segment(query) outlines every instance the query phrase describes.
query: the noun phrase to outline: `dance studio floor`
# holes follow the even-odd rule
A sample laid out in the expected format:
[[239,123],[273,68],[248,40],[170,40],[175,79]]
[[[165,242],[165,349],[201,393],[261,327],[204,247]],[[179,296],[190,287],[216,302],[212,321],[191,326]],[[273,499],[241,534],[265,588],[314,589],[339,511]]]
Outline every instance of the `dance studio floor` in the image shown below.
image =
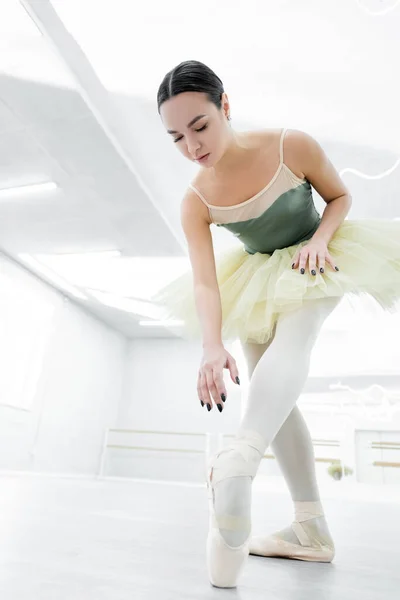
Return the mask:
[[[179,484],[112,479],[59,478],[39,475],[1,473],[0,478],[0,598],[4,600],[182,600],[233,598],[243,600],[392,600],[400,598],[400,486],[390,488],[349,485],[337,482],[322,490],[325,509],[338,550],[333,564],[309,563],[291,560],[250,557],[239,587],[235,590],[214,589],[208,582],[205,566],[205,542],[207,527],[207,503],[205,487]],[[282,528],[291,521],[291,503],[281,478],[255,481],[253,499],[253,533],[260,533]],[[373,500],[367,500],[372,490]]]

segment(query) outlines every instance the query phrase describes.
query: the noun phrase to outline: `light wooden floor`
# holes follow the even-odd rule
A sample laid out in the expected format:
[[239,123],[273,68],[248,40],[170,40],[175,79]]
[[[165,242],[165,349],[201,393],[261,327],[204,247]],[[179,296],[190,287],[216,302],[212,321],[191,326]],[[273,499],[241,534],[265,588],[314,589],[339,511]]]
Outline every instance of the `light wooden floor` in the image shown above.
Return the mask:
[[[209,585],[205,567],[205,542],[207,526],[206,492],[204,488],[159,483],[111,480],[71,479],[2,475],[0,481],[0,600],[186,600],[224,598],[247,600],[400,600],[400,503],[328,498],[323,502],[337,547],[337,556],[331,565],[286,560],[250,557],[239,587],[235,590],[219,590]],[[257,533],[281,528],[290,522],[290,500],[282,491],[261,491],[255,488],[253,498],[253,532]]]

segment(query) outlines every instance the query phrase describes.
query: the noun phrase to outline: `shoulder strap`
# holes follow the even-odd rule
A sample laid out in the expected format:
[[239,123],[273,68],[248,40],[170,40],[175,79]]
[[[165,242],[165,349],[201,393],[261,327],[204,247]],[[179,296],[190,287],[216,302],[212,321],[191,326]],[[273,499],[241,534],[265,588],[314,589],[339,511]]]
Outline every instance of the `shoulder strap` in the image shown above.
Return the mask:
[[283,162],[283,143],[285,134],[287,130],[287,128],[283,128],[282,131],[280,139],[280,164],[284,163]]
[[202,194],[190,183],[189,182],[189,187],[195,192],[207,207],[209,207],[209,205]]
[[198,196],[201,200],[207,207],[210,220],[210,223],[213,223],[213,217],[212,213],[211,208],[201,193],[190,183],[189,184],[189,188],[193,190]]

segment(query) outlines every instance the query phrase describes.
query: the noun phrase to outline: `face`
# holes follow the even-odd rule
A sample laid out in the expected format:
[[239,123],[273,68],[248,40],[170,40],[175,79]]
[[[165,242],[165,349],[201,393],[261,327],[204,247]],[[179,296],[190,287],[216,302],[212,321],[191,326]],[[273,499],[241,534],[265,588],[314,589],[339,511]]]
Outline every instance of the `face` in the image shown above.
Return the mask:
[[[223,155],[231,136],[231,129],[228,123],[226,115],[229,114],[229,104],[225,93],[222,98],[222,106],[220,110],[211,102],[207,98],[206,94],[197,92],[184,92],[167,100],[161,105],[160,114],[164,125],[172,141],[186,158],[206,168],[213,167]],[[200,162],[198,159],[206,154],[210,155]]]

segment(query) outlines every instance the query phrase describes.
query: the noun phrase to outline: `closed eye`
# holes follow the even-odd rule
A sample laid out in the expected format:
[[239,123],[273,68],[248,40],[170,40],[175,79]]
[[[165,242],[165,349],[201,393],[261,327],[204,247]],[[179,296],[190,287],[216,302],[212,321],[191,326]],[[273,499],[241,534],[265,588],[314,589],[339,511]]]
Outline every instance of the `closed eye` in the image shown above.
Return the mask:
[[[200,132],[204,130],[208,127],[208,124],[205,125],[199,129],[198,129],[194,131]],[[176,143],[180,141],[183,137],[183,136],[180,137],[174,140],[174,143]]]

